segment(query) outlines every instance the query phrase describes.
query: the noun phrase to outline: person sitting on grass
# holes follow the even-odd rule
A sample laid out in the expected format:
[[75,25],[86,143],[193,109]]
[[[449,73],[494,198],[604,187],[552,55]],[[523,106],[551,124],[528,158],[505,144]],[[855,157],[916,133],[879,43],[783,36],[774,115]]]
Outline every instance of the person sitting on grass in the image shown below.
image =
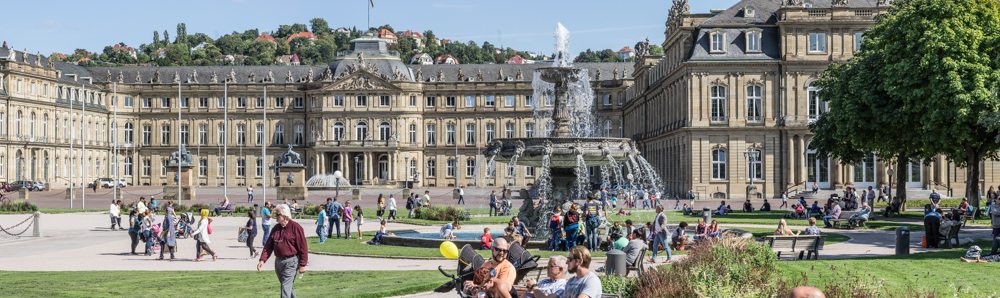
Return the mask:
[[684,247],[694,243],[690,240],[690,235],[685,235],[685,230],[688,225],[686,221],[681,221],[678,226],[678,227],[674,229],[673,233],[671,235],[672,244],[680,250],[684,250]]
[[692,207],[685,203],[682,208],[682,211],[684,215],[691,215],[693,212]]
[[395,235],[392,233],[387,231],[386,228],[386,223],[385,219],[384,219],[380,221],[380,227],[379,229],[374,236],[368,243],[373,245],[377,244],[381,244],[381,236],[387,235],[391,236]]
[[492,236],[489,234],[490,230],[489,228],[484,228],[484,234],[480,236],[480,249],[482,250],[486,250],[491,249],[491,244],[493,240]]
[[853,228],[859,225],[861,221],[867,222],[870,214],[871,214],[871,208],[866,204],[868,203],[863,203],[859,212],[852,215],[849,219],[849,224],[851,228]]
[[810,211],[811,214],[821,214],[822,210],[821,209],[818,205],[818,201],[814,201],[814,204],[811,206]]
[[444,226],[440,229],[440,239],[446,239],[448,240],[457,238],[457,236],[453,235],[453,230],[457,230],[461,228],[461,227],[458,220],[457,219],[450,223],[449,223]]
[[804,205],[800,204],[796,205],[795,204],[795,208],[796,217],[794,218],[804,218],[808,217],[805,212]]
[[748,213],[754,212],[753,211],[754,209],[751,203],[750,199],[747,199],[743,205],[743,212]]
[[712,214],[717,215],[724,215],[726,212],[727,214],[727,206],[724,201],[723,200],[717,210]]
[[564,293],[567,280],[565,274],[567,270],[566,257],[559,255],[553,255],[549,260],[546,272],[548,278],[541,281],[537,281],[532,278],[526,279],[527,297],[540,298],[558,298]]
[[774,233],[774,235],[785,236],[792,236],[797,235],[800,233],[798,232],[794,232],[788,228],[786,221],[784,219],[780,219],[778,227]]
[[769,202],[765,199],[764,200],[762,207],[761,206],[760,211],[765,212],[771,211],[771,206]]
[[960,260],[964,262],[976,262],[980,263],[995,262],[1000,262],[1000,254],[981,255],[982,251],[979,246],[973,245],[969,249],[964,257],[960,257]]

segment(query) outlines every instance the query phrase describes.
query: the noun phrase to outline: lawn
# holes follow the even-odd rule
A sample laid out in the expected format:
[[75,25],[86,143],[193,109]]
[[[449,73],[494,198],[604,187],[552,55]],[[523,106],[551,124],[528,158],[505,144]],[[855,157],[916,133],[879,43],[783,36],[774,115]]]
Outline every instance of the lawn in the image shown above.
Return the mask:
[[[983,297],[994,293],[998,288],[995,277],[1000,275],[1000,267],[995,263],[966,263],[959,260],[966,252],[969,246],[965,244],[963,247],[909,255],[856,259],[778,262],[778,268],[785,277],[796,278],[805,275],[811,285],[821,286],[828,282],[834,282],[842,284],[858,282],[863,283],[878,282],[890,292],[912,289],[922,292],[930,291],[938,291],[939,296],[950,296],[956,292],[953,288],[962,287],[962,297]],[[982,241],[974,243],[988,252],[991,246],[989,242]]]
[[[38,212],[39,211],[44,214],[62,214],[66,213],[89,212],[109,212],[104,209],[79,209],[57,208],[38,208]],[[0,211],[0,214],[30,214],[34,213],[34,211]]]
[[[92,272],[82,271],[58,272],[22,272],[0,271],[0,296],[9,297],[176,297],[202,294],[213,297],[255,297],[279,295],[279,285],[272,266],[266,266],[267,270],[260,273],[253,271],[111,271]],[[307,271],[302,279],[297,279],[295,283],[296,294],[301,297],[327,296],[332,297],[380,297],[410,294],[432,290],[449,280],[437,271]]]
[[[349,240],[343,239],[327,239],[324,244],[318,244],[319,237],[307,237],[310,251],[343,254],[371,256],[396,257],[443,258],[438,248],[407,247],[386,245],[371,245],[362,243],[362,240],[353,239]],[[531,249],[529,253],[542,256],[544,258],[554,255],[561,255],[565,256],[568,253],[557,251],[544,251]],[[487,250],[475,250],[485,258],[491,257],[491,252]],[[605,257],[605,252],[594,252],[591,257]],[[366,237],[364,241],[370,240],[370,237]]]
[[[767,212],[754,212],[750,213],[734,212],[725,216],[713,215],[712,219],[717,221],[721,224],[741,224],[772,225],[777,228],[779,220],[790,211],[771,211]],[[876,215],[877,220],[872,220],[867,223],[868,229],[893,230],[900,226],[906,226],[912,231],[923,231],[923,224],[909,224],[882,220],[884,216]],[[669,220],[673,222],[685,221],[692,225],[697,223],[701,216],[686,216],[679,212],[674,211],[666,212]],[[808,226],[808,221],[805,219],[786,219],[787,224],[794,226]],[[821,229],[823,224],[822,220],[817,220]]]
[[[746,231],[752,233],[755,239],[758,238],[762,238],[766,236],[774,235],[775,229],[765,228],[737,228],[737,229]],[[827,236],[827,237],[823,245],[827,245],[844,242],[850,240],[850,237],[842,234],[834,233],[824,233],[826,232],[820,234]]]

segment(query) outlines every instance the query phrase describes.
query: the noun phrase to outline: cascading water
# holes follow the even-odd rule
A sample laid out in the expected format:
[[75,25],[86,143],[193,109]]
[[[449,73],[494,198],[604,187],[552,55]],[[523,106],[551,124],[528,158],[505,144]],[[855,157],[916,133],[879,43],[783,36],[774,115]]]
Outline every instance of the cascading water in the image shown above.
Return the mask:
[[[592,137],[596,135],[596,123],[594,101],[594,93],[590,84],[589,72],[579,72],[575,80],[567,80],[567,104],[566,108],[570,114],[571,124],[569,128],[574,137]],[[543,110],[543,108],[554,106],[552,102],[555,95],[555,84],[540,79],[540,73],[536,72],[532,81],[532,86],[534,90],[532,105],[536,128],[547,125],[541,120],[551,118],[552,110]],[[572,67],[572,57],[569,51],[569,31],[558,22],[554,35],[556,39],[556,58],[553,62],[553,67]]]
[[551,201],[551,187],[552,189],[551,180],[551,172],[550,168],[551,156],[549,155],[544,155],[542,158],[542,164],[540,172],[538,177],[536,180],[535,186],[538,190],[538,193],[544,197],[547,201]]
[[655,192],[658,193],[661,191],[660,186],[661,188],[660,182],[662,181],[657,173],[649,163],[641,155],[637,159],[639,164],[646,173],[645,177],[646,176],[650,182]]
[[576,191],[577,195],[584,199],[589,192],[587,191],[589,184],[588,174],[588,170],[584,159],[582,154],[578,154],[576,157],[576,161],[577,165],[574,171],[576,178],[574,185],[576,186]]

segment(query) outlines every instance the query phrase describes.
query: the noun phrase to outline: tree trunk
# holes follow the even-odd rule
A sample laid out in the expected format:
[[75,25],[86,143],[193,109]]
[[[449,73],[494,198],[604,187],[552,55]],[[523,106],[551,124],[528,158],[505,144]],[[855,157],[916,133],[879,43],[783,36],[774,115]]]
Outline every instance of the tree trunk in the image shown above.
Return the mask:
[[979,183],[980,163],[980,155],[973,151],[969,156],[967,162],[968,166],[967,179],[967,183],[965,197],[968,198],[971,206],[979,207],[980,205]]
[[897,160],[897,164],[895,172],[896,180],[896,196],[899,200],[900,204],[900,210],[905,211],[907,206],[907,200],[905,182],[909,160],[908,155],[904,153],[899,153]]

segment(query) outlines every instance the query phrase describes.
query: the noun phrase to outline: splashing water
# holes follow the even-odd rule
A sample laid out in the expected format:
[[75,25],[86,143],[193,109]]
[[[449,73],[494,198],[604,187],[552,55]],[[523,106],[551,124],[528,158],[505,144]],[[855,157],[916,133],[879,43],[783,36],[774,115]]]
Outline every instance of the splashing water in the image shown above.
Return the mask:
[[305,182],[305,186],[316,187],[352,187],[347,179],[341,178],[338,179],[335,175],[331,174],[319,174],[313,176]]
[[651,165],[646,159],[639,155],[638,160],[640,165],[647,174],[646,176],[650,181],[653,190],[659,193],[661,190],[661,186],[660,182],[662,181],[656,172]]
[[535,185],[538,190],[538,194],[541,194],[547,201],[551,201],[552,197],[550,196],[552,187],[551,183],[550,160],[550,155],[544,155],[542,159],[542,163],[541,170],[539,176],[536,180]]
[[[569,129],[574,137],[594,137],[597,131],[596,112],[594,104],[595,96],[590,84],[589,71],[581,71],[575,81],[567,82],[567,103],[566,107],[572,120]],[[532,98],[533,117],[536,124],[536,130],[543,125],[548,125],[543,120],[551,119],[552,109],[543,110],[543,108],[554,106],[555,94],[555,84],[541,80],[539,72],[535,72],[532,82],[534,92]],[[569,33],[562,24],[557,24],[555,34],[557,56],[553,63],[553,67],[573,67],[572,57],[569,53]]]
[[575,183],[577,195],[582,199],[586,198],[589,181],[588,169],[582,154],[577,154],[576,159],[577,167],[573,170],[576,177]]
[[553,62],[553,67],[570,67],[572,59],[569,50],[569,31],[562,24],[557,22],[555,30],[553,34],[555,38],[555,42],[556,56]]

